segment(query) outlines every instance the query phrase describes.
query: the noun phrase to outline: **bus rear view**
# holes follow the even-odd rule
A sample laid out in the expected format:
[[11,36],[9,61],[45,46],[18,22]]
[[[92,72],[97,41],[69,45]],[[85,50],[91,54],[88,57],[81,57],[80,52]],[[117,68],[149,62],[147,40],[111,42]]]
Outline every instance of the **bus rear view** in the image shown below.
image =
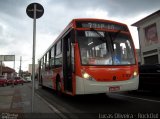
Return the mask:
[[75,29],[75,66],[75,94],[85,94],[100,93],[115,92],[124,91],[137,90],[139,81],[138,66],[137,60],[135,52],[135,49],[132,38],[129,31],[127,26],[124,24],[116,22],[106,20],[90,19],[76,19],[75,24],[76,28]]

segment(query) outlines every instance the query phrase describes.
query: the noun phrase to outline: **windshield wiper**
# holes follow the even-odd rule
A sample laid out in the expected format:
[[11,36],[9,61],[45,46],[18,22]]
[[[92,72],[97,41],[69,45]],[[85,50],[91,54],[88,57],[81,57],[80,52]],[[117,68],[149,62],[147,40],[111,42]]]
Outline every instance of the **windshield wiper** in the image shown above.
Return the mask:
[[94,28],[90,28],[90,31],[93,31],[99,36],[101,40],[106,41],[105,37],[96,30]]
[[104,42],[106,42],[107,49],[109,52],[109,46],[108,42],[109,42],[105,36],[106,36],[110,39],[112,39],[110,34],[107,32],[107,35],[105,35],[106,33],[105,31],[104,36],[98,32],[98,31],[93,28],[90,28],[90,30],[96,32],[94,33],[98,33],[96,34],[100,37],[100,41],[101,40]]

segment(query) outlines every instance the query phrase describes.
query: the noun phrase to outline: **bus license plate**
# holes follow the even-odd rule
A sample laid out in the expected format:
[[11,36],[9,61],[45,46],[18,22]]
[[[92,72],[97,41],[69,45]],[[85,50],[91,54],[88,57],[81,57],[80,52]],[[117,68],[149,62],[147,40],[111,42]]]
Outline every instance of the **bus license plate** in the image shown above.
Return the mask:
[[118,91],[120,90],[120,86],[112,86],[110,87],[109,88],[109,92],[113,92]]

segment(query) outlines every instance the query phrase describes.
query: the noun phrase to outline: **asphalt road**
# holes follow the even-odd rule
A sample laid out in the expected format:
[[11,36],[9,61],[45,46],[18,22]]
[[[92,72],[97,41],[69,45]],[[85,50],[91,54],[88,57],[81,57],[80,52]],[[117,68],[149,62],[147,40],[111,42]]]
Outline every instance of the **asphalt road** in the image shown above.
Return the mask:
[[48,103],[52,105],[63,114],[68,118],[153,118],[160,118],[160,93],[155,93],[147,91],[143,92],[142,91],[138,92],[130,93],[109,93],[105,95],[86,95],[71,97],[73,96],[63,95],[57,95],[54,91],[40,88],[36,90],[36,93],[46,100]]

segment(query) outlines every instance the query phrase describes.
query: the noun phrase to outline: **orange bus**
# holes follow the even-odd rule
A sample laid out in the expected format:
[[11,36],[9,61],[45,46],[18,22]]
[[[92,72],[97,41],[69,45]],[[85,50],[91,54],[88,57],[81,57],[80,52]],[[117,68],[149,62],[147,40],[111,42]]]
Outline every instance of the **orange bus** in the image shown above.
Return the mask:
[[138,88],[139,81],[138,64],[135,52],[135,49],[133,41],[127,25],[113,21],[106,20],[100,19],[73,19],[69,24],[53,43],[39,60],[39,72],[38,76],[40,85],[51,88],[59,92],[60,92],[72,95],[89,94],[103,93],[124,91],[137,90]]

